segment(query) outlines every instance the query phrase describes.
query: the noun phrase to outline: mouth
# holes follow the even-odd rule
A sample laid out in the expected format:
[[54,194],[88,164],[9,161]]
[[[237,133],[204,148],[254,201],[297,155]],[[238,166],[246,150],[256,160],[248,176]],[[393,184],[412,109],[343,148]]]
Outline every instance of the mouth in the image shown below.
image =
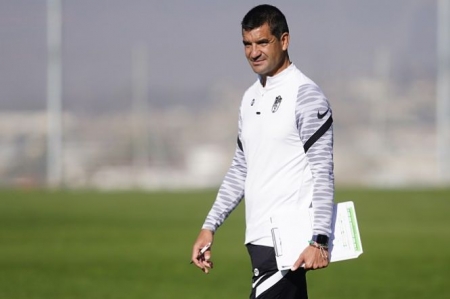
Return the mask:
[[263,64],[265,60],[253,60],[252,63],[253,66],[259,66]]

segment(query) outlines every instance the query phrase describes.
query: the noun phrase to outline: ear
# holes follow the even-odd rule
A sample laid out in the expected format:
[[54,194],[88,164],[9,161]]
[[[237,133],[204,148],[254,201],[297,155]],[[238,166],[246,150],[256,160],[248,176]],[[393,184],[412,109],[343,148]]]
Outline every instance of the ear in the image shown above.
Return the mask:
[[280,39],[282,47],[283,52],[284,51],[287,51],[289,45],[290,37],[289,33],[285,32],[286,33],[283,33]]

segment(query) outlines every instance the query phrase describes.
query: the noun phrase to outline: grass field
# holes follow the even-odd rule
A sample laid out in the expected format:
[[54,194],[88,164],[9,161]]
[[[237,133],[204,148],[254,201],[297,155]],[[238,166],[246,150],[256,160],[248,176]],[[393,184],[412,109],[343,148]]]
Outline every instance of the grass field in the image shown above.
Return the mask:
[[[0,191],[0,298],[10,299],[33,298],[135,299],[140,298],[227,299],[248,298],[251,274],[251,269],[243,242],[244,232],[243,205],[238,208],[217,233],[213,250],[215,268],[208,276],[189,264],[191,246],[215,196],[215,191],[172,193],[107,193],[85,192]],[[379,190],[336,190],[336,202],[354,200],[357,212],[364,252],[357,260],[333,263],[328,269],[308,272],[310,298],[449,298],[447,284],[450,278],[450,190],[383,191]]]

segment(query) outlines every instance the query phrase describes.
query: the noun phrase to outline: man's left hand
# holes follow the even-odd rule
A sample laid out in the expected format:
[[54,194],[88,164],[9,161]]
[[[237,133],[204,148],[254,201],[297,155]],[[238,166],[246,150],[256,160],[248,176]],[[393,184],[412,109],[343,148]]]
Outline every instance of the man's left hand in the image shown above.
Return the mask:
[[328,266],[329,262],[329,253],[327,249],[321,249],[317,247],[313,246],[307,246],[303,252],[302,252],[297,260],[294,264],[291,269],[293,271],[297,270],[299,267],[304,266],[305,270],[314,270],[324,268]]

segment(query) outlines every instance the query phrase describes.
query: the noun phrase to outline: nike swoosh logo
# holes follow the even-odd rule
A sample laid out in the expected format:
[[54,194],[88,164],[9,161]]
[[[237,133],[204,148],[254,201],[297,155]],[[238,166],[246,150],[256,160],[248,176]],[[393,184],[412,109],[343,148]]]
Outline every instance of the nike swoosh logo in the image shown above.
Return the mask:
[[256,286],[259,282],[266,274],[263,274],[262,276],[257,279],[253,284],[252,282],[252,288],[255,288]]
[[318,109],[317,116],[320,120],[321,119],[327,114],[330,109],[328,108],[322,115]]

